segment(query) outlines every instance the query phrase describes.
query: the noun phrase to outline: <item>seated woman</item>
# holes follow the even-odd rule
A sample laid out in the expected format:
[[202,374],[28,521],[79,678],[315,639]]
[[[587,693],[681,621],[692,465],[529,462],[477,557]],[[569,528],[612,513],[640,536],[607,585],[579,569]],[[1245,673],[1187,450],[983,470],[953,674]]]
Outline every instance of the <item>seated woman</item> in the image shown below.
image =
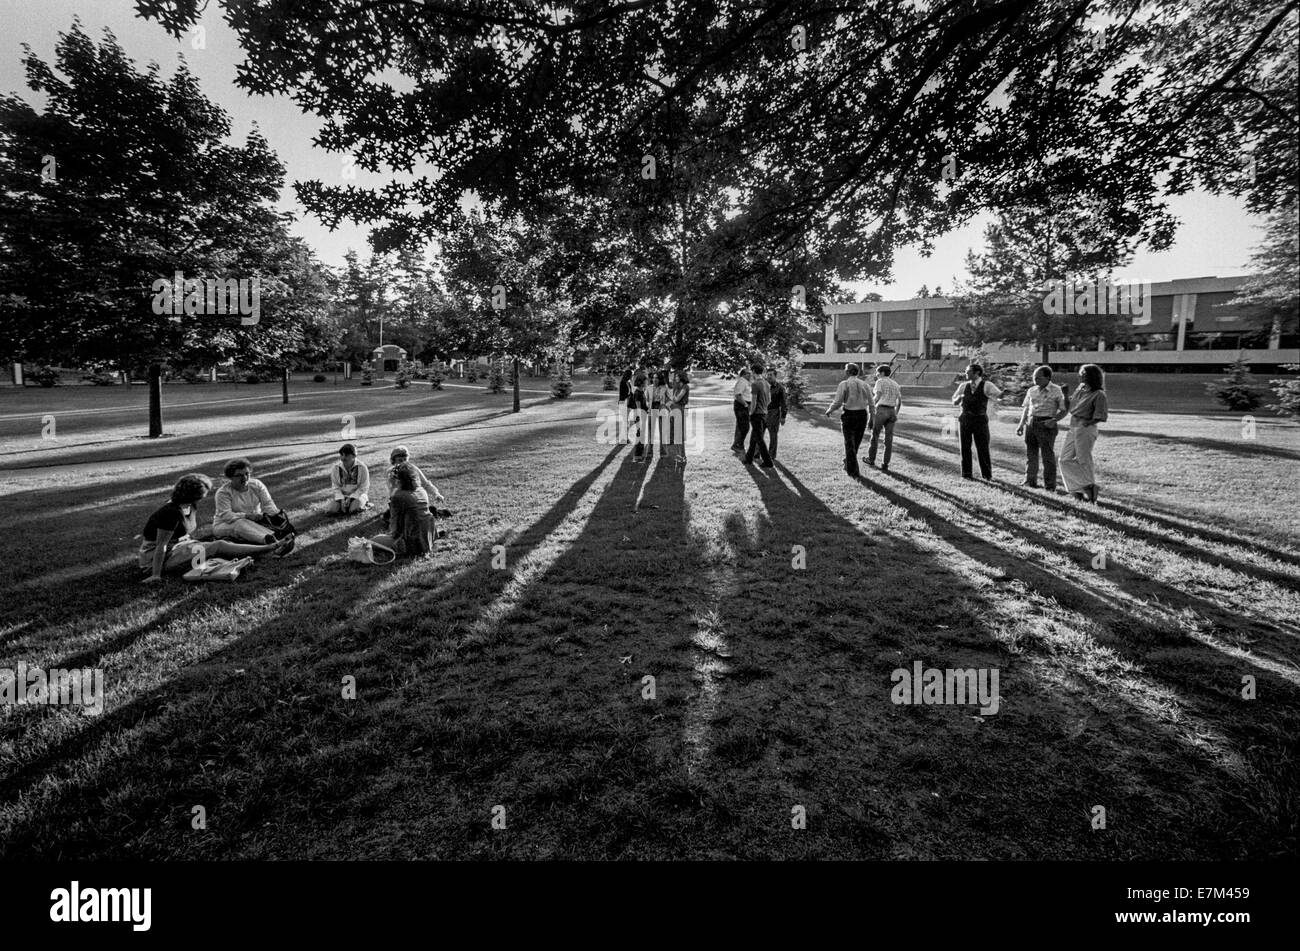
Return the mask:
[[390,455],[390,468],[388,472],[390,491],[397,488],[394,472],[399,465],[408,464],[414,469],[419,486],[424,490],[431,502],[445,502],[445,498],[418,466],[411,462],[409,450],[404,446],[396,446]]
[[[435,537],[441,537],[446,533],[438,528],[436,503],[445,502],[445,498],[438,489],[423,472],[420,467],[411,462],[409,451],[406,446],[396,446],[390,454],[391,465],[388,471],[388,480],[390,493],[397,490],[398,486],[394,473],[397,466],[404,464],[410,465],[415,471],[419,486],[429,498],[429,511],[434,517],[434,529]],[[387,510],[381,518],[385,526],[389,525],[391,513]]]
[[276,506],[264,484],[251,476],[252,466],[247,459],[240,458],[229,461],[223,470],[228,482],[215,492],[214,537],[256,544],[271,544],[281,535],[292,543],[293,533],[285,534],[278,529],[287,522],[282,510]]
[[292,549],[293,543],[291,539],[259,545],[239,544],[227,541],[197,542],[190,537],[197,527],[197,504],[211,491],[212,481],[204,475],[192,472],[178,480],[167,503],[151,514],[145,526],[138,558],[139,569],[150,573],[142,580],[146,583],[161,581],[164,574],[181,574],[190,569],[193,556],[201,550],[206,558],[239,558],[250,556],[255,558],[270,554],[282,557]]
[[429,511],[429,497],[418,482],[416,467],[407,462],[393,468],[393,476],[398,487],[391,493],[389,501],[390,520],[388,532],[375,537],[374,541],[409,557],[426,557],[432,552],[434,536],[434,520]]
[[333,493],[332,514],[353,514],[370,506],[368,495],[370,480],[367,466],[357,460],[355,447],[351,444],[344,444],[339,451],[340,460],[332,467],[330,476]]

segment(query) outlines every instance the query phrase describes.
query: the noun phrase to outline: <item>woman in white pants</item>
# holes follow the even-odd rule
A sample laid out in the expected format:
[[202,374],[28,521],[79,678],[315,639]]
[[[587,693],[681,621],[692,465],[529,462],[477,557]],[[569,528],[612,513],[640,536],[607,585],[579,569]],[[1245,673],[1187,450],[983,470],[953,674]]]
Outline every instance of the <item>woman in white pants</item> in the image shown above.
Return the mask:
[[1077,498],[1096,503],[1097,489],[1093,458],[1093,449],[1098,433],[1097,424],[1108,419],[1108,406],[1104,386],[1104,376],[1099,366],[1090,364],[1079,367],[1080,384],[1071,398],[1069,410],[1070,425],[1059,462],[1059,467],[1066,489]]
[[270,517],[281,513],[264,484],[251,476],[252,466],[248,459],[240,458],[229,461],[223,471],[229,481],[216,491],[213,531],[215,538],[255,544],[268,544],[277,541],[276,528],[270,524]]

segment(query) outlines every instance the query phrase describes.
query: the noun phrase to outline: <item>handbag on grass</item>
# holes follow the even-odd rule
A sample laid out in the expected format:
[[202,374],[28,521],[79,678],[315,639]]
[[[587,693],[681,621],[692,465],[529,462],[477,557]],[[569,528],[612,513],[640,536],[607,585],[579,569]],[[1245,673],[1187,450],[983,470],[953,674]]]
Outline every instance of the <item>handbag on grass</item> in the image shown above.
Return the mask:
[[[373,540],[354,536],[348,540],[347,559],[367,564],[390,564],[397,558],[395,550]],[[386,559],[376,557],[376,551],[388,553],[390,557]]]
[[217,558],[207,559],[197,566],[193,567],[182,576],[184,580],[193,582],[220,581],[232,582],[238,578],[241,570],[252,563],[254,559],[248,556],[237,559],[227,559]]
[[271,529],[276,539],[281,540],[291,535],[296,535],[297,531],[284,510],[274,515],[263,516],[259,521]]

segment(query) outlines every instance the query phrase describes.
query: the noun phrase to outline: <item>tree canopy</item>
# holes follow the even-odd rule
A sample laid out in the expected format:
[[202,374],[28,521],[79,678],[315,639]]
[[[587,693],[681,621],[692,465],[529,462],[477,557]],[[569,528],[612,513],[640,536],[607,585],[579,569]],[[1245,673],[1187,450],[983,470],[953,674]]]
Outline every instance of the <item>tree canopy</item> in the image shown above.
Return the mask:
[[[97,45],[77,26],[60,37],[53,68],[28,50],[25,61],[29,86],[47,97],[41,113],[13,95],[0,100],[0,349],[38,359],[132,368],[160,361],[214,363],[236,356],[259,362],[330,345],[322,320],[329,307],[324,273],[309,248],[287,231],[287,217],[276,210],[284,168],[255,129],[242,145],[229,144],[230,119],[204,96],[184,65],[166,82],[155,65],[140,73],[108,31]],[[179,271],[186,279],[227,278],[259,282],[260,304],[256,322],[228,314],[158,312],[155,281],[172,282]]]
[[[347,218],[373,223],[379,248],[400,246],[414,233],[444,234],[471,192],[503,216],[542,214],[559,202],[595,200],[631,239],[637,265],[666,291],[679,351],[685,352],[738,308],[774,312],[798,284],[815,301],[832,279],[884,277],[898,245],[927,242],[982,211],[1086,209],[1104,218],[1119,240],[1164,247],[1175,231],[1164,197],[1199,187],[1241,194],[1254,211],[1269,211],[1295,197],[1295,2],[1114,0],[966,0],[848,5],[831,2],[576,2],[561,6],[525,0],[221,0],[245,51],[238,82],[253,93],[284,93],[326,121],[317,145],[353,154],[361,167],[404,174],[379,190],[325,182],[297,182],[299,200],[329,225]],[[179,33],[197,20],[200,0],[137,0],[138,10]]]

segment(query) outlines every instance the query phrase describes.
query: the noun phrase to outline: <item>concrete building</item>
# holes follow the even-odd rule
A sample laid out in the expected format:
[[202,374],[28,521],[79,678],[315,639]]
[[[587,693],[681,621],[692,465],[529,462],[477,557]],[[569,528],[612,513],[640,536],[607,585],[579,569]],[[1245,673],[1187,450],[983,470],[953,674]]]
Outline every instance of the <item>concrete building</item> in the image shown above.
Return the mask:
[[[1132,299],[1141,301],[1141,312],[1126,313],[1123,296],[1103,286],[1095,296],[1131,321],[1131,338],[1108,349],[1102,340],[1092,349],[1071,348],[1052,351],[1051,363],[1065,365],[1088,362],[1118,365],[1201,365],[1217,367],[1242,352],[1253,364],[1269,365],[1300,362],[1300,339],[1297,335],[1295,314],[1279,333],[1261,332],[1258,314],[1232,301],[1247,277],[1205,277],[1135,285]],[[967,354],[960,341],[961,323],[950,300],[944,296],[831,305],[823,308],[829,319],[820,337],[821,349],[804,357],[808,365],[841,364],[856,353],[862,361],[880,362],[900,357],[931,361]],[[1040,359],[1037,348],[989,345],[984,348],[994,359],[1008,362]]]

